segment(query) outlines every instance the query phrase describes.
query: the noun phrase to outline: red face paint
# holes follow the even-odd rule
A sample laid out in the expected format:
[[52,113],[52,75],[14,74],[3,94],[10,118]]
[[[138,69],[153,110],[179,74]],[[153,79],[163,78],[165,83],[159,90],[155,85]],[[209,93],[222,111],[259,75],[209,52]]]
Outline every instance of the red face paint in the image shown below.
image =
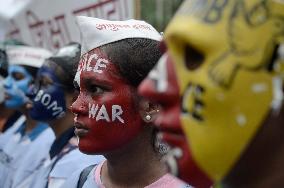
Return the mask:
[[103,52],[98,49],[96,49],[89,52],[85,55],[81,59],[75,80],[80,87],[80,93],[77,99],[72,106],[72,112],[76,115],[75,120],[76,133],[79,139],[79,147],[82,152],[91,154],[108,152],[121,147],[126,144],[139,134],[143,124],[135,101],[136,89],[128,84],[127,80],[120,75],[118,69],[115,64],[112,63]]
[[212,185],[212,181],[198,168],[191,155],[190,148],[187,143],[186,138],[182,129],[180,117],[181,112],[179,91],[179,87],[178,85],[174,67],[168,54],[164,54],[156,66],[144,80],[140,85],[138,90],[139,94],[158,103],[163,107],[157,118],[155,124],[160,131],[160,135],[163,140],[170,145],[171,149],[164,159],[170,170],[173,174],[192,185],[198,187],[209,187]]

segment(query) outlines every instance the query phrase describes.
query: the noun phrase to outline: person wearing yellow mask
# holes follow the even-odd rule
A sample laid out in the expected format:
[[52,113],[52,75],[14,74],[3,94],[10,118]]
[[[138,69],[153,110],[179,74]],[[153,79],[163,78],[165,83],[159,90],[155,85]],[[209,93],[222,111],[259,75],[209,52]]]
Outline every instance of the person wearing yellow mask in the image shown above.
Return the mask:
[[155,124],[161,128],[161,137],[171,145],[171,155],[166,158],[167,163],[171,170],[182,179],[198,187],[210,186],[210,182],[217,183],[224,187],[283,187],[284,183],[283,173],[284,163],[284,139],[283,135],[284,113],[283,105],[284,53],[284,0],[186,0],[181,7],[165,31],[164,39],[168,50],[163,56],[157,66],[140,86],[139,93],[161,104],[163,109]]

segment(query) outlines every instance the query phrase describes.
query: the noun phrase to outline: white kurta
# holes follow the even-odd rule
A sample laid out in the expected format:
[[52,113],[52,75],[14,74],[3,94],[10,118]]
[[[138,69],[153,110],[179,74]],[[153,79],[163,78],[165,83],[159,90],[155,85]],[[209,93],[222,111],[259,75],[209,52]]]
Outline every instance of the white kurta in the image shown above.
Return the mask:
[[[2,147],[1,154],[6,157],[7,161],[1,161],[0,166],[0,184],[6,187],[10,187],[10,186],[16,178],[20,181],[24,179],[27,173],[31,172],[38,166],[43,162],[43,158],[46,156],[55,137],[53,132],[47,125],[42,123],[38,123],[37,125],[30,133],[22,135],[22,134],[19,130],[23,125],[20,126],[18,130],[17,128],[10,137],[11,138],[7,138],[7,143]],[[15,179],[15,173],[19,173],[18,174]]]
[[48,182],[48,187],[52,188],[56,188],[61,187],[62,184],[65,183],[66,179],[71,176],[72,173],[77,170],[81,170],[87,166],[94,163],[98,163],[105,159],[103,156],[96,156],[86,155],[80,152],[77,147],[69,149],[73,146],[70,142],[74,143],[74,138],[77,145],[76,138],[72,137],[70,140],[68,145],[63,148],[66,152],[62,151],[50,160],[49,154],[46,158],[43,165],[37,170],[32,173],[23,181],[18,184],[11,186],[14,188],[44,188]]

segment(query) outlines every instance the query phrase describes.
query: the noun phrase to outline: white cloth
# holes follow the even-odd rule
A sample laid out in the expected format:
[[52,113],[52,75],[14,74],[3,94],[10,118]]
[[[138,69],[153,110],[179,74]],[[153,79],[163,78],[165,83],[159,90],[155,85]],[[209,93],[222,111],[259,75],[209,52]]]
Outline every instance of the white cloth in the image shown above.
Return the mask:
[[33,173],[42,166],[46,157],[49,153],[49,150],[55,138],[55,136],[53,132],[50,128],[47,128],[37,139],[37,141],[32,144],[29,150],[22,159],[22,163],[15,169],[13,174],[9,176],[10,179],[9,186],[6,187],[13,187],[13,186],[21,183],[22,182]]
[[18,65],[25,65],[38,68],[44,63],[45,59],[49,58],[52,54],[51,52],[45,49],[41,48],[36,48],[27,46],[19,45],[8,45],[6,48],[6,52],[8,57],[9,63],[9,64]]
[[[42,166],[38,169],[29,174],[29,176],[25,178],[22,182],[16,181],[18,182],[11,187],[13,188],[45,188],[48,181],[48,187],[53,188],[59,188],[73,172],[77,170],[81,170],[87,166],[95,163],[96,164],[104,160],[104,156],[98,155],[94,156],[82,154],[77,148],[68,153],[61,158],[57,161],[58,156],[56,156],[51,160],[49,156],[50,155],[46,156],[45,160]],[[51,169],[55,162],[56,162],[55,166]]]
[[[7,156],[11,160],[2,161],[0,165],[0,173],[2,173],[0,179],[0,184],[6,187],[10,187],[13,183],[13,181],[23,181],[27,174],[32,173],[42,163],[44,158],[48,152],[52,143],[55,138],[53,131],[49,128],[45,128],[44,130],[38,133],[35,133],[33,140],[28,136],[21,137],[20,133],[14,132],[14,133],[7,142],[7,143],[2,149],[2,154]],[[17,176],[14,175],[17,173]]]
[[77,16],[76,19],[79,27],[81,38],[81,44],[82,46],[81,51],[81,55],[82,55],[93,49],[109,43],[117,41],[128,38],[143,38],[150,39],[158,41],[161,41],[162,37],[159,32],[155,31],[157,30],[149,24],[144,21],[136,20],[133,19],[125,21],[112,21],[95,18],[91,17],[81,16]]
[[4,132],[5,133],[0,134],[0,148],[3,148],[7,143],[7,141],[11,139],[11,137],[18,128],[26,121],[26,117],[23,115],[19,117],[13,125]]

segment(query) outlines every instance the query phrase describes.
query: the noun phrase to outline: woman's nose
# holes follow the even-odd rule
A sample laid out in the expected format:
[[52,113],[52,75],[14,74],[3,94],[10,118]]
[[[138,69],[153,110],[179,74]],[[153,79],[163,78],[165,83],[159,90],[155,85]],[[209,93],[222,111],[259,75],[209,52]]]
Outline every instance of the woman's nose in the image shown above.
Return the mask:
[[74,115],[79,115],[88,114],[88,111],[87,102],[82,100],[82,97],[81,99],[80,94],[75,101],[73,103],[70,108],[71,108],[72,113],[76,114]]
[[7,89],[11,88],[12,87],[12,83],[10,78],[8,76],[4,81],[4,88]]

